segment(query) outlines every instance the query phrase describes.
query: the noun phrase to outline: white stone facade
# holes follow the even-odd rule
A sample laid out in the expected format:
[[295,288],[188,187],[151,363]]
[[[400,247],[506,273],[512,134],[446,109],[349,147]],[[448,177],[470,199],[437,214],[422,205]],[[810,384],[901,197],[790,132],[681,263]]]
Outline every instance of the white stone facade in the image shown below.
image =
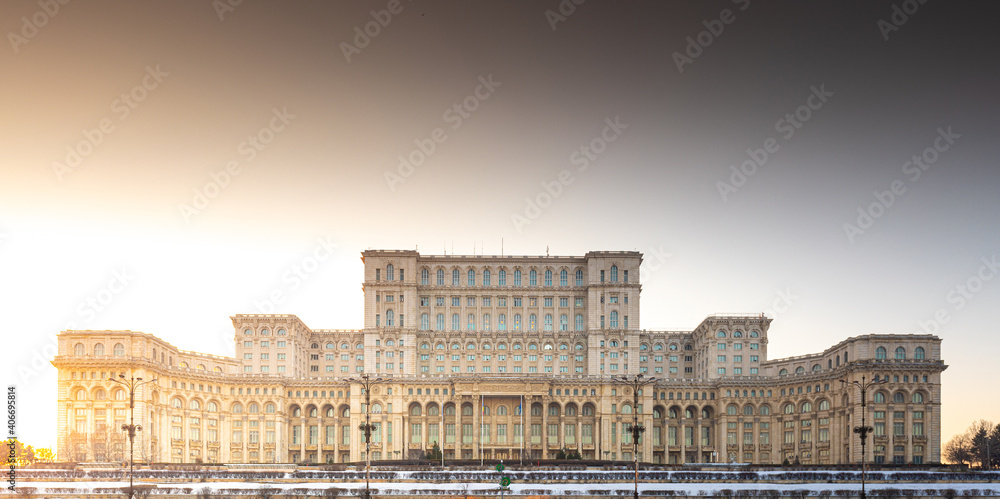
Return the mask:
[[[867,448],[869,461],[913,463],[940,461],[941,339],[928,335],[868,335],[849,338],[818,354],[775,360],[767,359],[767,333],[771,320],[761,314],[710,316],[691,331],[649,331],[640,328],[639,252],[591,252],[583,256],[424,256],[414,251],[365,251],[365,321],[363,330],[312,330],[293,315],[234,315],[235,359],[183,351],[150,334],[128,331],[63,331],[59,336],[59,354],[52,362],[59,370],[59,458],[84,461],[121,459],[120,429],[129,401],[107,378],[122,373],[158,380],[136,393],[135,418],[146,430],[136,442],[137,460],[165,462],[345,462],[362,460],[366,449],[357,427],[364,419],[364,399],[360,385],[346,380],[364,373],[384,379],[371,390],[371,418],[380,425],[371,449],[373,460],[419,457],[438,442],[447,458],[553,459],[560,450],[595,459],[632,459],[633,445],[625,429],[636,416],[647,429],[639,445],[640,460],[657,463],[732,461],[777,464],[783,460],[835,464],[858,461],[861,446],[850,428],[861,424],[860,392],[838,380],[889,379],[869,391],[866,423],[876,428]],[[613,382],[611,376],[640,374],[658,379],[640,391],[637,409],[630,388]]]

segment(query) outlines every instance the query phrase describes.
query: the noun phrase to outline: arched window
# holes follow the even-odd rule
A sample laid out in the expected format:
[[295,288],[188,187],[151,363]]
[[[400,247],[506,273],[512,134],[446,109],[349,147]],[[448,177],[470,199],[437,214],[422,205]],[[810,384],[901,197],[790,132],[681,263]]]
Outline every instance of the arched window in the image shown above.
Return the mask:
[[116,356],[120,357],[125,355],[125,349],[124,345],[120,343],[116,343],[113,348],[113,355]]
[[754,408],[752,405],[748,404],[744,406],[743,410],[743,414],[748,416],[752,416],[754,413]]
[[812,371],[815,372],[817,372],[821,370],[822,368],[820,364],[816,364],[812,367]]
[[476,345],[475,344],[470,342],[470,343],[467,344],[466,349],[468,350],[472,350],[476,349]]
[[517,268],[514,272],[514,286],[521,286],[521,280],[522,274],[520,270],[518,269]]
[[552,271],[550,270],[546,270],[544,275],[545,277],[545,286],[552,286]]
[[436,416],[440,415],[440,411],[439,407],[435,404],[431,404],[428,408],[427,412],[429,416]]
[[246,411],[250,414],[255,414],[259,413],[259,406],[257,403],[253,402],[248,405],[248,411]]
[[498,315],[498,328],[501,332],[506,330],[506,315],[502,313]]
[[584,329],[584,316],[581,314],[576,314],[575,317],[575,330],[578,331],[583,331]]
[[575,274],[576,287],[577,286],[583,286],[583,271],[580,269],[578,269]]
[[421,330],[425,331],[429,329],[429,316],[426,312],[421,314],[420,323],[420,330]]
[[507,406],[503,405],[502,405],[497,406],[496,415],[501,416],[508,415],[508,410]]
[[618,267],[614,264],[611,268],[611,273],[610,271],[611,278],[611,282],[617,282],[618,280]]
[[887,355],[887,350],[883,347],[879,346],[876,350],[876,359],[886,359]]
[[332,407],[328,407],[325,413],[325,417],[334,417],[335,415],[334,409]]
[[560,271],[560,286],[567,286],[568,284],[568,272],[564,269]]
[[213,401],[209,401],[206,405],[206,410],[209,412],[218,412],[218,405],[217,403]]
[[287,334],[286,330],[282,328],[277,330],[277,335],[280,336],[286,336]]
[[474,314],[468,314],[467,319],[467,330],[472,331],[474,331],[476,327],[475,326],[475,318]]
[[812,410],[812,404],[807,401],[802,403],[801,408],[801,412],[804,413],[811,412]]
[[420,349],[423,350],[429,350],[430,348],[430,347],[428,343],[425,342],[420,345]]
[[568,329],[568,317],[565,313],[560,315],[559,324],[559,330],[562,331],[567,331]]
[[382,406],[380,403],[376,402],[377,403],[372,404],[371,413],[375,414],[379,414],[382,413]]
[[455,407],[453,404],[449,404],[445,406],[445,414],[446,416],[451,415],[451,416],[455,415],[456,411]]
[[530,410],[531,417],[532,416],[541,416],[542,414],[542,409],[540,405],[533,405]]
[[925,351],[923,347],[916,347],[915,351],[914,352],[914,359],[919,360],[924,360],[925,358]]
[[[276,405],[273,403],[268,402],[265,406],[265,413],[270,414],[272,414],[276,412]],[[331,413],[330,411],[329,416],[333,417],[332,409],[331,407]]]
[[729,404],[731,405],[727,406],[726,411],[727,415],[733,416],[737,415],[738,411],[738,407],[734,404]]
[[513,350],[520,350],[522,349],[522,345],[519,343],[514,343],[512,347]]
[[420,405],[414,404],[415,405],[411,406],[410,413],[411,416],[421,416],[421,409]]
[[473,414],[473,408],[471,404],[467,404],[462,406],[462,415],[465,416],[472,416]]
[[893,396],[893,402],[896,403],[904,403],[905,399],[905,398],[902,392],[896,392]]
[[201,406],[200,402],[198,400],[194,399],[189,402],[189,409],[192,410],[200,410]]
[[427,268],[421,270],[421,285],[428,285],[429,283],[429,272]]
[[506,286],[506,272],[504,269],[500,269],[498,273],[498,285],[501,286]]
[[784,414],[792,414],[795,412],[795,408],[794,404],[790,403],[786,403],[784,406],[783,410]]
[[234,403],[231,412],[234,414],[240,414],[243,412],[243,408],[241,404],[239,403]]
[[779,376],[784,376],[788,374],[788,370],[783,368],[779,372]]
[[610,312],[610,327],[613,328],[617,328],[618,326],[618,311],[614,310]]
[[471,268],[468,272],[468,278],[467,285],[470,286],[475,286],[475,271]]
[[765,416],[770,415],[771,411],[769,405],[766,405],[766,404],[761,406],[760,411],[760,415]]
[[796,368],[795,372],[796,374],[800,374],[805,373],[805,368],[801,366],[800,366]]
[[895,359],[898,360],[904,360],[906,357],[906,352],[904,347],[900,346],[896,348],[895,353]]
[[452,322],[451,329],[452,331],[456,331],[460,330],[460,319],[459,315],[456,313],[452,315]]
[[101,343],[97,343],[94,348],[94,355],[97,356],[103,356],[105,353],[104,345]]
[[724,338],[727,336],[725,331],[721,330],[717,332],[717,337],[720,338]]
[[552,331],[553,329],[553,318],[551,314],[545,314],[544,319],[545,323],[544,324],[545,331]]
[[491,350],[492,348],[491,344],[487,342],[481,345],[481,349],[486,350]]
[[594,408],[591,404],[587,404],[583,406],[582,413],[583,416],[593,416],[594,414]]
[[263,328],[265,329],[262,329],[260,334],[263,336],[269,336],[270,333],[268,329],[267,328]]
[[486,269],[484,270],[483,271],[483,275],[482,282],[483,286],[490,286],[491,284],[490,279],[491,281],[491,275],[490,270]]
[[439,331],[444,331],[445,329],[445,319],[443,314],[440,313],[436,315],[436,330]]
[[[83,343],[77,343],[74,348],[74,355],[79,356],[84,356],[85,354],[85,347]],[[154,356],[155,358],[155,353]]]
[[386,268],[386,276],[387,280],[391,281],[394,280],[394,268],[392,264],[388,264]]
[[885,403],[886,398],[884,392],[876,392],[873,399],[875,404],[876,403]]
[[649,350],[648,349],[648,344],[644,343],[643,342],[640,346],[640,350],[643,351]]
[[533,330],[532,331],[536,330],[537,326],[537,318],[536,314],[530,314],[529,317],[529,330]]
[[460,273],[458,269],[453,269],[452,276],[452,285],[457,287],[460,283]]
[[127,396],[126,391],[122,389],[118,389],[113,392],[113,396],[114,400],[118,400],[121,401],[126,400]]
[[537,274],[536,270],[532,269],[529,273],[529,285],[532,286],[537,286]]
[[453,350],[457,350],[461,348],[459,343],[454,343],[451,345],[451,349]]
[[107,396],[107,395],[104,389],[98,389],[95,394],[95,400],[106,400]]
[[694,419],[694,412],[691,408],[687,408],[684,413],[686,419]]
[[392,309],[388,309],[387,311],[386,309],[386,325],[389,326],[393,326],[394,320],[394,312]]
[[734,331],[733,336],[735,338],[740,338],[743,336],[742,332],[737,330],[738,331]]
[[924,398],[922,393],[920,392],[915,392],[912,396],[912,402],[915,404],[920,404],[924,403]]
[[436,283],[439,287],[444,285],[444,270],[442,269],[438,269],[436,273]]
[[818,410],[823,411],[829,410],[830,408],[830,403],[828,400],[824,399],[819,402]]
[[174,408],[178,409],[182,409],[183,407],[183,403],[181,399],[176,397],[171,400],[171,406]]
[[585,349],[585,346],[581,343],[577,343],[574,347],[575,350],[581,351]]
[[252,329],[248,329],[250,328],[244,330],[244,334],[245,336],[249,336],[253,334],[253,333]]

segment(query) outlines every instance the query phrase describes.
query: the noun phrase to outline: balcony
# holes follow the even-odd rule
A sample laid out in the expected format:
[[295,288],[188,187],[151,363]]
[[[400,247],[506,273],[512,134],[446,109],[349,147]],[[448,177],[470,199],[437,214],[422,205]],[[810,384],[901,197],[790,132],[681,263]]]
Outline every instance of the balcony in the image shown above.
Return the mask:
[[771,449],[771,445],[769,444],[762,444],[759,446],[759,450],[763,452],[766,451],[770,451]]

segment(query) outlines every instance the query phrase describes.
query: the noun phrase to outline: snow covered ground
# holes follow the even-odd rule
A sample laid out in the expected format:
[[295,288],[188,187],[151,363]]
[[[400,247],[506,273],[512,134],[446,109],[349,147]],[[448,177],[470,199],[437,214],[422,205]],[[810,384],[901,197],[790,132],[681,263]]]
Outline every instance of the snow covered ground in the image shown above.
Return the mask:
[[[639,493],[645,496],[763,496],[770,495],[799,496],[804,492],[809,496],[843,496],[860,490],[859,473],[851,471],[692,471],[645,471],[640,474]],[[157,489],[153,496],[191,495],[207,487],[215,495],[252,495],[263,486],[273,488],[278,496],[321,496],[330,488],[340,489],[342,495],[353,496],[365,488],[363,472],[304,471],[290,472],[178,472],[163,470],[143,470],[137,474],[136,485],[155,485]],[[577,471],[517,471],[506,474],[513,479],[508,494],[520,496],[630,496],[634,490],[631,473],[626,471],[581,470]],[[380,471],[373,471],[371,487],[383,496],[498,495],[499,474],[482,471]],[[886,490],[893,489],[909,496],[947,496],[947,490],[966,497],[1000,496],[1000,472],[975,473],[890,471],[869,473],[867,490],[875,496]],[[61,470],[21,470],[26,477],[18,481],[18,491],[34,491],[36,497],[88,497],[129,486],[118,472],[89,473]],[[11,491],[4,489],[0,497],[14,495]]]

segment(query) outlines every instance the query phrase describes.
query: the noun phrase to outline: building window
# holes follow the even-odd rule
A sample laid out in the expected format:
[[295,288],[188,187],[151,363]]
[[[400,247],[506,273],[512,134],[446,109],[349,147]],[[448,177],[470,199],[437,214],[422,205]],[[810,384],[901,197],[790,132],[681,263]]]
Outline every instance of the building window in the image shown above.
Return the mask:
[[429,273],[428,269],[422,269],[421,272],[421,285],[428,285],[429,283]]
[[544,276],[545,274],[545,286],[552,286],[552,271],[550,270],[546,270]]
[[442,269],[438,269],[436,273],[436,283],[439,287],[444,285],[444,270]]
[[537,286],[537,273],[533,268],[529,273],[529,286]]
[[614,264],[611,268],[611,282],[618,282],[618,267]]
[[876,359],[882,360],[886,359],[887,355],[886,349],[885,348],[880,346],[876,350]]
[[504,269],[500,269],[498,273],[498,285],[501,286],[506,286],[506,272]]

